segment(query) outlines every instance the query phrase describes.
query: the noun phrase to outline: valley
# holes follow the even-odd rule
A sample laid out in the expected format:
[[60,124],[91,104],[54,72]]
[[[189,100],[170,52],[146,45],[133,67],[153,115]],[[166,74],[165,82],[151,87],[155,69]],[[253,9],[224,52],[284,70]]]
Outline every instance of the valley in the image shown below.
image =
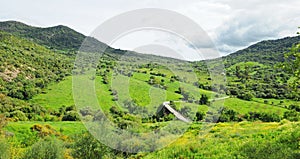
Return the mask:
[[[135,52],[116,49],[109,47],[97,59],[86,53],[86,57],[76,58],[79,48],[84,39],[88,38],[93,43],[102,47],[107,45],[91,37],[87,37],[67,27],[61,26],[46,28],[38,28],[18,22],[9,21],[0,23],[0,158],[43,158],[47,154],[55,155],[52,158],[211,158],[300,158],[299,147],[300,139],[300,94],[297,76],[284,68],[285,57],[292,47],[299,54],[300,35],[276,40],[263,41],[219,59],[204,61],[187,61],[151,55],[140,54]],[[89,128],[104,128],[106,119],[112,122],[111,127],[117,128],[130,133],[111,141],[112,148],[98,141],[93,135]],[[161,134],[158,140],[152,141],[150,137],[143,133]],[[190,124],[182,134],[181,122],[177,118]],[[139,136],[146,143],[141,143],[133,137],[136,132],[143,134]],[[222,64],[225,70],[217,70]],[[129,151],[123,153],[124,148]],[[117,139],[123,142],[118,143]]]

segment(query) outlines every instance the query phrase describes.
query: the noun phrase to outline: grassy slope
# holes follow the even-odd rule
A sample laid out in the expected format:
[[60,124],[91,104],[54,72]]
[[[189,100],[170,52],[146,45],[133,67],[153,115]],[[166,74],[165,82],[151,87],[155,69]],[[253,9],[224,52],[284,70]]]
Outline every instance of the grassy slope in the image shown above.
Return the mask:
[[[178,100],[182,96],[173,92],[178,89],[179,85],[183,86],[187,90],[197,99],[202,94],[212,95],[212,92],[207,91],[198,89],[192,85],[175,82],[174,83],[166,82],[169,87],[166,91],[158,88],[152,87],[148,85],[146,81],[148,75],[142,74],[136,74],[131,78],[126,77],[120,75],[114,78],[111,85],[113,89],[117,90],[119,98],[118,102],[113,102],[109,90],[110,85],[105,85],[100,82],[102,78],[98,77],[96,79],[96,91],[98,100],[103,110],[107,110],[113,105],[123,106],[123,101],[130,99],[134,100],[138,105],[147,107],[151,110],[156,109],[163,102],[169,100]],[[72,93],[72,77],[67,77],[64,81],[57,83],[52,84],[46,91],[45,89],[45,94],[40,94],[34,97],[30,102],[34,103],[39,104],[47,108],[57,109],[62,106],[69,106],[74,104]],[[263,103],[264,100],[256,98],[252,101],[247,101],[236,98],[229,98],[224,101],[224,106],[233,109],[242,114],[250,112],[271,112],[276,113],[282,116],[286,109],[277,104],[281,101],[274,100],[271,100],[268,104]],[[198,104],[180,104],[183,106],[195,106]],[[294,101],[290,101],[286,100],[285,104],[291,103],[295,103]],[[204,107],[198,108],[203,111],[208,109]],[[214,104],[222,104],[222,101],[218,102],[218,101]],[[275,103],[273,106],[271,103],[271,101]],[[131,86],[128,88],[127,86]]]
[[[32,103],[39,104],[47,108],[57,109],[61,107],[62,106],[69,106],[74,105],[74,102],[72,92],[72,77],[68,77],[63,81],[58,83],[54,83],[46,89],[44,94],[40,94],[36,96],[31,100],[29,101]],[[109,91],[108,90],[108,85],[105,85],[100,82],[95,82],[97,98],[102,109],[104,110],[108,110],[114,103],[111,96]],[[97,77],[95,81],[101,81],[101,77]]]
[[276,113],[280,115],[283,115],[284,112],[288,110],[287,109],[276,106],[273,106],[268,104],[260,103],[253,101],[247,101],[236,98],[229,98],[225,100],[224,105],[226,107],[228,107],[237,111],[240,113],[244,114],[248,112],[269,112]]

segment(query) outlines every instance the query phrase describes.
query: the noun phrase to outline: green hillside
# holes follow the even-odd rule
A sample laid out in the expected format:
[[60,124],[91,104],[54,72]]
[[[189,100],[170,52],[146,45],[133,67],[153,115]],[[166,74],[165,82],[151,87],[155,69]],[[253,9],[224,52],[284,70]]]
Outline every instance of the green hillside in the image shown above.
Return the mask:
[[78,50],[86,36],[71,29],[65,26],[60,25],[58,26],[46,28],[42,28],[30,26],[20,22],[12,21],[9,21],[5,22],[1,22],[0,25],[0,30],[11,33],[11,34],[29,39],[41,45],[60,50]]
[[45,88],[49,83],[63,80],[65,76],[69,76],[71,72],[72,66],[72,60],[67,57],[63,55],[58,54],[42,46],[28,40],[22,38],[16,37],[8,33],[0,32],[0,92],[11,97],[15,98],[28,100],[38,93],[41,93],[41,89]]
[[261,64],[273,65],[279,62],[283,62],[284,60],[284,53],[288,52],[290,48],[294,45],[299,43],[300,39],[300,36],[296,36],[294,37],[288,37],[280,39],[274,40],[267,40],[259,42],[247,48],[228,55],[228,56],[224,57],[225,65],[226,66],[230,66],[240,62],[250,62],[248,61],[263,63]]

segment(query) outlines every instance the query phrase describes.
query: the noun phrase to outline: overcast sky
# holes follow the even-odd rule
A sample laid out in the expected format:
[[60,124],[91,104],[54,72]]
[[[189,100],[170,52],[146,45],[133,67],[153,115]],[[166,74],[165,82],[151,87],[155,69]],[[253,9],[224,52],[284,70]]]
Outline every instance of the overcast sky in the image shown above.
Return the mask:
[[[0,21],[11,20],[16,20],[24,22],[31,25],[46,27],[62,24],[70,27],[86,35],[88,35],[99,25],[106,20],[127,11],[144,8],[159,8],[172,10],[182,14],[190,18],[201,26],[209,35],[222,55],[225,55],[259,41],[267,39],[274,39],[289,36],[294,36],[297,31],[297,27],[300,26],[300,1],[298,0],[210,0],[50,0],[7,0],[5,1],[1,0]],[[152,43],[159,42],[163,39],[172,46],[177,46],[178,41],[174,40],[171,36],[159,39],[155,39],[156,33],[151,32],[143,35],[140,33],[130,37],[130,35],[113,44],[113,47],[125,49],[134,49],[146,43],[151,43],[151,40],[138,43],[136,37],[140,35],[144,39],[147,37],[152,37]]]

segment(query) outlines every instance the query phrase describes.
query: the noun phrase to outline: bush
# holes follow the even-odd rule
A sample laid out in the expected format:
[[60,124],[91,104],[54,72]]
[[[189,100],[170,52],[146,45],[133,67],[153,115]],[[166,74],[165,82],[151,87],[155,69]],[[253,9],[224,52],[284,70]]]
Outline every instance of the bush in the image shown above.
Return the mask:
[[247,114],[246,113],[245,118],[250,121],[260,120],[264,122],[279,122],[281,119],[279,115],[274,113],[270,113],[258,112],[249,112],[249,114]]
[[75,138],[75,142],[73,146],[72,156],[75,158],[80,159],[100,159],[104,157],[105,156],[109,155],[109,154],[111,150],[110,148],[100,142],[96,139],[90,134],[88,133],[83,133],[85,134],[76,135]]
[[24,114],[26,113],[21,112],[23,111],[17,110],[15,111],[10,113],[10,117],[11,117],[16,121],[27,121],[28,119],[26,115]]
[[291,111],[286,111],[284,114],[284,118],[290,121],[299,121],[300,117],[300,114],[295,110],[289,110]]
[[237,96],[238,98],[249,101],[255,96],[251,93],[249,92],[245,93],[244,93]]
[[220,117],[219,118],[219,122],[227,122],[236,121],[240,120],[238,118],[238,113],[236,111],[226,108],[224,108],[221,113]]
[[46,139],[41,140],[35,144],[25,152],[24,159],[61,159],[63,158],[63,154],[64,148],[62,144],[59,140],[50,137],[44,138]]
[[199,110],[196,114],[195,121],[200,121],[204,119],[206,114],[203,112],[199,112]]
[[62,121],[76,121],[80,120],[78,113],[75,111],[70,111],[66,113],[67,114],[63,116]]

